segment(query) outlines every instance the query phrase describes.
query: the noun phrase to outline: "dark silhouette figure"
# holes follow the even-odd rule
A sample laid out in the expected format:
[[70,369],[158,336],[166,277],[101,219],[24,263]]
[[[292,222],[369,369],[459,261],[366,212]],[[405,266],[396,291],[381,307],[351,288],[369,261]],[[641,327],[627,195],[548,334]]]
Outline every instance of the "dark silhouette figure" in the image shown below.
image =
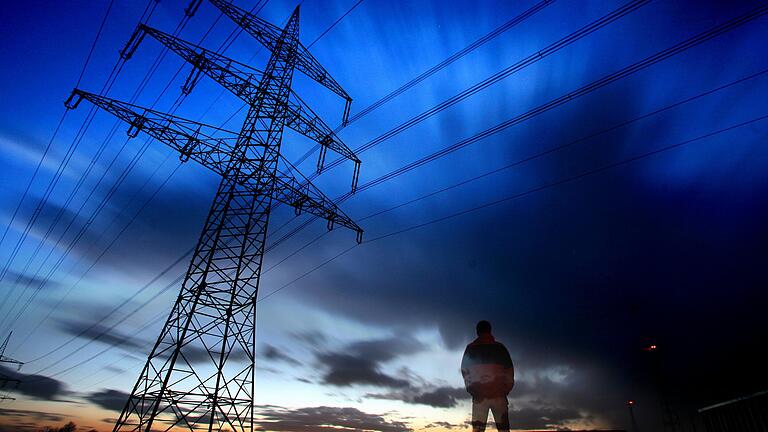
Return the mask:
[[491,332],[491,324],[485,320],[478,322],[476,328],[478,337],[467,346],[462,360],[461,369],[467,391],[473,398],[472,423],[473,432],[481,432],[485,430],[489,411],[491,411],[498,431],[509,431],[508,401],[507,396],[514,385],[514,368],[509,354],[505,346],[495,340]]

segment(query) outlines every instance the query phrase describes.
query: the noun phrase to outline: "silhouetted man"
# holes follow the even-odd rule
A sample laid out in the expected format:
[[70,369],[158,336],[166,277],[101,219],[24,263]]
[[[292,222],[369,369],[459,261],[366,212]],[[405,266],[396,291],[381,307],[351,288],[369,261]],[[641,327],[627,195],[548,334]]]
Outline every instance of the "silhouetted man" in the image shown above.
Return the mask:
[[514,368],[509,354],[505,346],[494,339],[491,332],[491,324],[485,320],[478,322],[476,329],[478,337],[467,346],[462,360],[461,369],[467,391],[472,395],[473,402],[472,415],[472,426],[474,432],[483,432],[486,427],[489,409],[492,413],[498,431],[509,431],[508,401],[507,396],[514,385]]

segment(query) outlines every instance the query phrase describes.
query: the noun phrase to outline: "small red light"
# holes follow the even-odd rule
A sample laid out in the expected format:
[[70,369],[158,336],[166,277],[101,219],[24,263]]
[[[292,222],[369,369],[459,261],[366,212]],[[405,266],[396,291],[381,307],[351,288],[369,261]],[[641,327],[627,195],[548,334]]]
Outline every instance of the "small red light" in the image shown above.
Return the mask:
[[633,400],[628,400],[628,405],[634,405],[635,403],[635,401]]

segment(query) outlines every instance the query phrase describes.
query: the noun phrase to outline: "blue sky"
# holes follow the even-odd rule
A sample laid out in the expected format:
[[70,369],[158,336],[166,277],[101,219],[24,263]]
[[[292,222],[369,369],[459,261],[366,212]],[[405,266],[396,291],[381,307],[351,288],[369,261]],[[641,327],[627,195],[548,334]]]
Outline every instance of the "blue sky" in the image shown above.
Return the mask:
[[[354,244],[354,234],[339,228],[293,254],[326,230],[318,221],[271,249],[266,257],[258,317],[259,352],[256,402],[270,430],[314,430],[322,424],[357,430],[399,431],[462,428],[470,413],[457,366],[478,319],[489,319],[512,354],[520,381],[511,396],[512,425],[520,428],[573,427],[629,428],[625,400],[636,399],[641,429],[659,427],[659,395],[649,357],[640,349],[653,341],[663,347],[662,376],[675,390],[669,397],[685,423],[700,406],[765,387],[768,381],[756,348],[766,329],[758,314],[766,299],[764,274],[768,151],[764,148],[768,60],[760,54],[768,33],[768,18],[761,17],[724,34],[355,195],[341,207],[364,227],[368,241],[337,257]],[[184,253],[194,245],[219,180],[194,162],[181,165],[171,150],[142,136],[127,142],[124,125],[106,142],[115,119],[100,112],[72,152],[57,184],[13,260],[14,249],[84,121],[88,105],[68,113],[15,219],[11,218],[62,115],[63,103],[76,83],[108,3],[26,1],[2,10],[0,87],[5,101],[0,108],[0,219],[9,231],[0,246],[3,297],[0,332],[14,331],[6,354],[28,363],[17,373],[24,382],[0,407],[1,423],[10,428],[68,420],[106,431],[132,385],[178,291],[176,279],[185,269]],[[755,8],[759,2],[653,1],[360,154],[362,184],[546,103]],[[310,49],[353,99],[352,115],[537,3],[530,1],[363,1]],[[624,5],[623,1],[557,1],[340,131],[339,136],[354,149]],[[80,84],[83,90],[99,93],[147,3],[117,0],[113,5]],[[175,114],[221,126],[242,104],[205,77]],[[169,52],[135,102],[170,111],[189,68]],[[301,40],[308,45],[357,1],[305,0],[301,6]],[[216,23],[201,45],[216,50],[236,26],[205,1],[180,36],[196,43]],[[128,101],[162,49],[147,37],[106,96]],[[333,128],[340,122],[343,100],[297,73],[293,87]],[[240,34],[224,54],[263,69],[268,53],[246,34]],[[184,0],[161,1],[147,24],[170,33],[183,16]],[[353,167],[345,164],[320,176],[315,183],[332,198],[347,192]],[[305,220],[282,207],[272,216],[270,244]],[[569,146],[376,216],[367,216],[572,142]],[[281,26],[297,2],[269,0],[258,15]],[[288,160],[297,160],[313,143],[288,131],[282,149]],[[347,376],[349,358],[362,362],[363,375]],[[243,119],[242,111],[224,126],[237,132]],[[306,176],[312,173],[312,157],[299,166]],[[235,2],[248,10],[257,2]]]

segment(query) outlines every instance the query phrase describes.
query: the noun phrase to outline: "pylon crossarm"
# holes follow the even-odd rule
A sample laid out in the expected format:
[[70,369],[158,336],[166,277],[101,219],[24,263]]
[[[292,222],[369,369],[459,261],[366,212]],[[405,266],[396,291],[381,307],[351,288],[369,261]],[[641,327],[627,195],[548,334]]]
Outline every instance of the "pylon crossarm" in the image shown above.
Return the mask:
[[[221,175],[227,175],[231,157],[235,147],[224,138],[215,138],[204,133],[203,129],[212,127],[189,120],[75,89],[66,103],[68,108],[76,108],[83,98],[130,124],[134,133],[144,132],[179,152],[182,158],[191,159]],[[337,224],[362,234],[362,229],[337,207],[335,203],[303,177],[301,181],[291,175],[278,171],[275,177],[271,192],[273,199],[295,208],[299,212],[304,211],[327,220],[330,228]],[[257,159],[248,158],[240,161],[242,165],[242,172],[248,173],[238,183],[253,183],[254,192],[267,193],[258,189],[256,178],[264,173]],[[235,132],[217,129],[233,142],[238,137]],[[290,164],[287,160],[281,158],[285,164]],[[293,171],[298,172],[293,166],[289,165]]]
[[20,367],[25,364],[24,363],[18,360],[13,359],[5,356],[0,356],[0,363],[8,363],[18,365],[16,366]]
[[[15,364],[20,369],[24,363],[18,360],[5,356],[5,351],[9,342],[11,336],[13,332],[9,332],[8,336],[6,338],[0,347],[0,363],[6,363]],[[15,379],[10,379],[4,376],[0,376],[0,382],[20,382]]]
[[[293,130],[311,139],[327,149],[329,149],[341,156],[357,164],[362,163],[354,151],[347,147],[326,123],[296,94],[292,92],[288,102],[288,117],[286,121],[286,125]],[[325,158],[321,156],[318,162],[317,168],[318,172],[322,171]]]
[[[250,105],[253,105],[264,99],[273,104],[277,103],[272,94],[263,94],[259,87],[259,82],[264,73],[246,65],[147,26],[143,25],[139,29],[154,38],[193,66],[183,90],[190,90],[196,81],[196,72],[202,72]],[[286,109],[286,126],[356,164],[361,162],[351,149],[347,147],[333,131],[295,92],[291,91]],[[322,171],[324,160],[324,151],[318,161],[318,171]],[[142,38],[131,38],[138,40]]]
[[8,335],[0,347],[0,359],[1,361],[4,357],[4,354],[6,349],[9,342],[9,340],[12,334],[10,331]]
[[[128,132],[130,136],[135,136],[140,132],[144,132],[178,152],[182,161],[193,160],[219,174],[225,173],[233,151],[233,145],[238,135],[237,133],[217,128],[175,116],[123,102],[117,100],[75,89],[65,103],[68,109],[75,109],[84,98],[96,106],[116,116],[130,125]],[[209,134],[215,132],[222,133],[224,137],[214,137]]]
[[222,0],[211,0],[211,3],[223,13],[232,19],[238,25],[244,28],[251,29],[247,31],[252,34],[256,39],[272,52],[277,44],[277,40],[282,32],[282,29],[232,4],[231,2]]
[[[274,52],[282,30],[278,27],[240,8],[225,0],[208,0],[215,6],[269,50]],[[326,70],[303,45],[298,43],[295,68],[349,102],[351,98],[338,82],[334,80]],[[345,118],[343,123],[347,123]]]
[[126,47],[122,52],[125,58],[130,58],[138,47],[139,43],[144,39],[144,35],[148,35],[155,39],[193,66],[182,89],[187,94],[191,92],[199,77],[200,72],[205,73],[234,94],[252,103],[257,93],[258,85],[262,78],[263,72],[242,63],[148,26],[141,23]]
[[356,232],[360,238],[364,230],[341,210],[331,199],[326,196],[317,188],[309,182],[301,181],[293,176],[278,170],[275,175],[272,198],[280,202],[292,206],[299,212],[305,212],[326,220],[330,229],[337,225],[348,228]]
[[[339,208],[335,202],[324,194],[307,179],[286,159],[281,154],[280,161],[287,166],[288,170],[278,168],[273,176],[264,173],[257,160],[249,159],[243,163],[242,172],[247,174],[237,183],[250,185],[256,193],[269,193],[274,200],[294,208],[297,214],[305,212],[326,220],[330,231],[336,225],[348,228],[356,232],[359,240],[364,230]],[[264,186],[256,179],[261,175],[269,175],[273,177],[270,191],[259,190]]]

